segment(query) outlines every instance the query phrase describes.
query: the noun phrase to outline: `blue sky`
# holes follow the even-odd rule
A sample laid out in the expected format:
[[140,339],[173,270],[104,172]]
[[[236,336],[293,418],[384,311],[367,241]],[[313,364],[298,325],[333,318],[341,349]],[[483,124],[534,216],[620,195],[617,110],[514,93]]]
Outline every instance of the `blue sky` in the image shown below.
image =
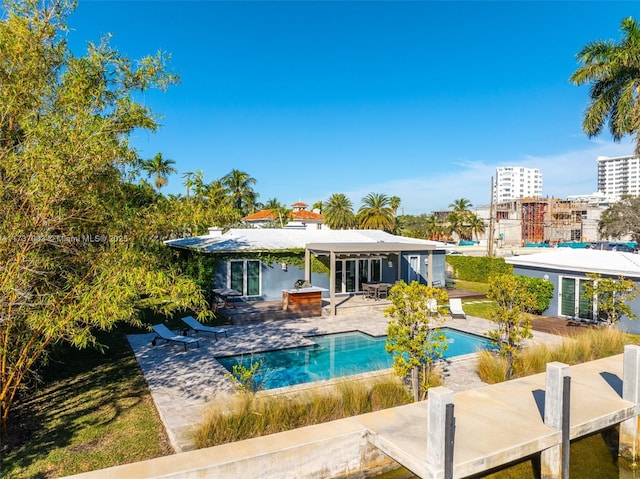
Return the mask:
[[364,196],[372,192],[401,197],[401,213],[417,215],[444,208],[462,196],[478,206],[490,202],[490,180],[497,167],[515,165],[541,169],[544,196],[559,198],[596,191],[597,155],[629,155],[634,149],[628,138],[616,145],[608,133],[590,141],[581,130],[582,114],[588,102],[588,88],[571,85],[567,79],[577,67],[575,54],[592,40],[620,40],[620,21],[629,15],[640,20],[640,3],[628,1],[414,1],[408,2],[360,1],[81,1],[68,20],[70,46],[80,55],[87,41],[97,42],[104,34],[112,33],[111,45],[134,60],[161,50],[171,55],[170,69],[181,76],[181,83],[164,92],[146,92],[143,102],[161,116],[162,127],[154,134],[138,131],[131,140],[143,159],[159,153],[175,161],[179,173],[171,177],[164,193],[184,193],[182,172],[202,170],[208,183],[237,168],[254,176],[260,202],[275,198],[287,205],[299,200],[312,204],[335,193],[345,193],[358,209]]

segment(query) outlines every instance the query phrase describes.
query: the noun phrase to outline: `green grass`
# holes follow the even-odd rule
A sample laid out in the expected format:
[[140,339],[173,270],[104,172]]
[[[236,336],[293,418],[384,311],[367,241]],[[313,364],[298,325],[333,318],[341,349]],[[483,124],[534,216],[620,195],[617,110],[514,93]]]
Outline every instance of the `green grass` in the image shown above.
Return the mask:
[[17,405],[9,425],[10,447],[2,455],[2,470],[5,478],[50,478],[79,473],[120,464],[139,461],[172,453],[163,427],[151,398],[142,374],[121,330],[117,329],[109,333],[100,334],[99,339],[108,348],[104,354],[94,350],[79,351],[66,347],[58,348],[43,375],[44,383]]
[[458,289],[470,291],[485,294],[488,292],[488,283],[468,281],[456,279],[454,289]]
[[490,311],[494,308],[494,302],[488,302],[476,303],[471,300],[471,304],[463,300],[463,308],[466,314],[472,316],[489,319],[489,315]]

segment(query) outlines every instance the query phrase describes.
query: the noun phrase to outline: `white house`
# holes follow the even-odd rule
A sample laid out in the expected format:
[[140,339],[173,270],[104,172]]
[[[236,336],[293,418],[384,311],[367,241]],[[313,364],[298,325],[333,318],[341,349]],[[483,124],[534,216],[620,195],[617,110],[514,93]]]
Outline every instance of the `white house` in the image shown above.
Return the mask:
[[[585,249],[559,248],[549,252],[504,258],[506,262],[513,265],[515,274],[532,277],[542,278],[553,283],[554,287],[554,296],[548,309],[543,314],[571,319],[591,319],[597,316],[597,312],[591,304],[582,297],[585,283],[588,279],[586,273],[597,273],[605,277],[617,278],[622,276],[633,281],[640,286],[640,255],[626,252]],[[618,326],[621,330],[639,334],[640,330],[640,320],[631,320],[623,317]],[[640,317],[640,297],[630,303],[633,312]]]
[[[364,293],[363,283],[372,282],[394,283],[400,279],[408,283],[414,280],[427,285],[445,285],[445,243],[393,235],[379,230],[334,230],[311,227],[306,229],[280,228],[231,229],[224,233],[220,229],[211,228],[208,235],[167,241],[168,246],[199,253],[214,255],[219,258],[212,281],[212,288],[230,288],[239,292],[245,300],[272,300],[281,298],[283,290],[291,288],[296,281],[302,279],[327,291],[332,307],[335,297]],[[311,257],[317,258],[325,266],[326,274],[312,271]],[[278,253],[295,257],[295,263],[278,259]]]

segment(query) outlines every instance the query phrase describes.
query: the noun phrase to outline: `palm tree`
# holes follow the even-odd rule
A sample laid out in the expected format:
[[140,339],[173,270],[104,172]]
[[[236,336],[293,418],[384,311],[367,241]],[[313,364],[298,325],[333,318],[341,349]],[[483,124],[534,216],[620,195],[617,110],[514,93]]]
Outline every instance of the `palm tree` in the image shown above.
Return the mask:
[[395,227],[395,219],[393,210],[390,205],[391,201],[390,197],[383,194],[370,193],[362,199],[362,205],[358,212],[357,216],[359,227],[363,229],[380,229],[391,233]]
[[323,202],[320,200],[319,200],[312,204],[312,211],[319,210],[317,211],[322,212],[323,206]]
[[484,220],[474,213],[470,213],[467,218],[468,226],[470,234],[471,233],[472,237],[475,233],[476,239],[479,239],[479,235],[485,232],[486,226]]
[[401,198],[397,196],[393,196],[390,198],[390,202],[389,204],[393,212],[394,217],[395,216],[397,215],[397,211],[400,206],[401,202]]
[[341,193],[334,193],[330,197],[323,205],[322,211],[323,211],[324,222],[330,229],[347,229],[352,228],[356,225],[356,220],[351,200]]
[[194,184],[193,175],[195,174],[192,172],[187,172],[183,173],[182,177],[185,181],[183,183],[186,189],[186,199],[189,200],[190,196],[190,191]]
[[237,210],[243,215],[249,214],[254,208],[256,200],[259,195],[254,191],[252,186],[258,181],[247,173],[234,169],[221,179],[221,183],[225,188],[227,194],[229,195],[232,207]]
[[464,213],[468,212],[473,205],[472,204],[468,199],[464,198],[459,198],[461,199],[454,200],[449,206],[449,208],[452,208],[454,212],[459,213]]
[[175,161],[163,158],[162,153],[157,153],[153,158],[143,161],[141,165],[141,169],[144,170],[149,178],[153,178],[154,185],[159,191],[162,187],[167,185],[168,181],[167,177],[171,174],[177,173],[177,170],[171,165],[175,165]]
[[227,197],[225,188],[220,179],[215,180],[208,184],[203,184],[203,188],[202,195],[211,204],[218,206],[230,206],[229,202]]
[[426,239],[433,240],[441,240],[445,234],[445,229],[443,224],[439,217],[435,213],[431,213],[425,220],[425,233]]
[[465,240],[466,239],[470,239],[471,235],[469,228],[469,218],[471,214],[470,208],[474,205],[466,198],[461,198],[453,201],[449,206],[453,211],[447,215],[448,228],[449,232],[455,233],[459,239]]
[[589,93],[591,101],[584,113],[582,128],[591,139],[602,132],[604,126],[607,122],[614,141],[619,141],[626,134],[635,135],[635,155],[640,154],[640,106],[638,97],[640,93],[640,28],[632,16],[621,21],[621,29],[624,34],[623,38],[618,44],[611,41],[595,41],[588,44],[577,54],[578,61],[582,64],[570,77],[570,81],[578,86],[587,83],[591,84]]

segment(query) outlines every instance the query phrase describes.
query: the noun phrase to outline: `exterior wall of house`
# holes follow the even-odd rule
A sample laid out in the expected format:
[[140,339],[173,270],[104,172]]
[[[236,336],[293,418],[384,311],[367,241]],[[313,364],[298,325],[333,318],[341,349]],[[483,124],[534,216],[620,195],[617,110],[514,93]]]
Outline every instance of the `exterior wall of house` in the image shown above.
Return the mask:
[[[280,300],[282,296],[282,291],[292,289],[296,281],[305,278],[304,269],[287,263],[286,267],[279,263],[267,264],[260,262],[260,294],[246,296],[246,300]],[[428,268],[426,261],[429,256],[425,253],[407,253],[402,255],[400,259],[401,277],[407,283],[413,278],[422,284],[427,284]],[[434,251],[432,268],[433,280],[435,284],[445,285],[445,251]],[[229,262],[224,261],[219,263],[214,274],[212,285],[213,289],[231,288],[229,276]],[[392,267],[387,260],[381,262],[381,278],[383,282],[394,283],[398,280],[398,255],[391,255]],[[311,272],[311,285],[326,289],[323,293],[323,297],[328,297],[330,284],[328,275]],[[409,277],[411,256],[417,258],[417,277]],[[253,257],[248,260],[255,260]]]
[[[566,270],[562,271],[550,270],[546,270],[537,268],[520,266],[514,265],[514,274],[530,277],[545,278],[553,284],[554,288],[554,295],[551,301],[548,309],[543,312],[543,315],[558,317],[564,317],[561,313],[561,290],[560,283],[562,277],[569,277],[581,279],[586,279],[585,273]],[[635,334],[640,334],[640,320],[630,320],[627,318],[622,318],[616,326],[623,331]],[[628,303],[634,313],[640,317],[640,297]],[[640,280],[636,279],[636,284],[640,287]]]
[[[246,297],[249,300],[282,300],[282,291],[292,289],[296,281],[305,278],[304,269],[291,264],[287,264],[285,269],[280,263],[267,264],[261,261],[260,266],[260,294]],[[215,272],[212,287],[221,289],[230,287],[229,281],[228,262],[224,261],[219,263]],[[311,285],[328,289],[322,296],[328,296],[329,278],[325,275],[311,272]]]
[[[408,283],[415,279],[417,281],[422,284],[427,284],[428,274],[428,254],[406,253],[402,255],[400,267],[401,267],[401,279]],[[432,275],[433,274],[432,282],[436,284],[445,285],[445,274],[446,264],[444,251],[433,251]],[[417,257],[417,276],[413,278],[411,263],[411,257]],[[387,282],[395,282],[397,275],[393,279]]]

